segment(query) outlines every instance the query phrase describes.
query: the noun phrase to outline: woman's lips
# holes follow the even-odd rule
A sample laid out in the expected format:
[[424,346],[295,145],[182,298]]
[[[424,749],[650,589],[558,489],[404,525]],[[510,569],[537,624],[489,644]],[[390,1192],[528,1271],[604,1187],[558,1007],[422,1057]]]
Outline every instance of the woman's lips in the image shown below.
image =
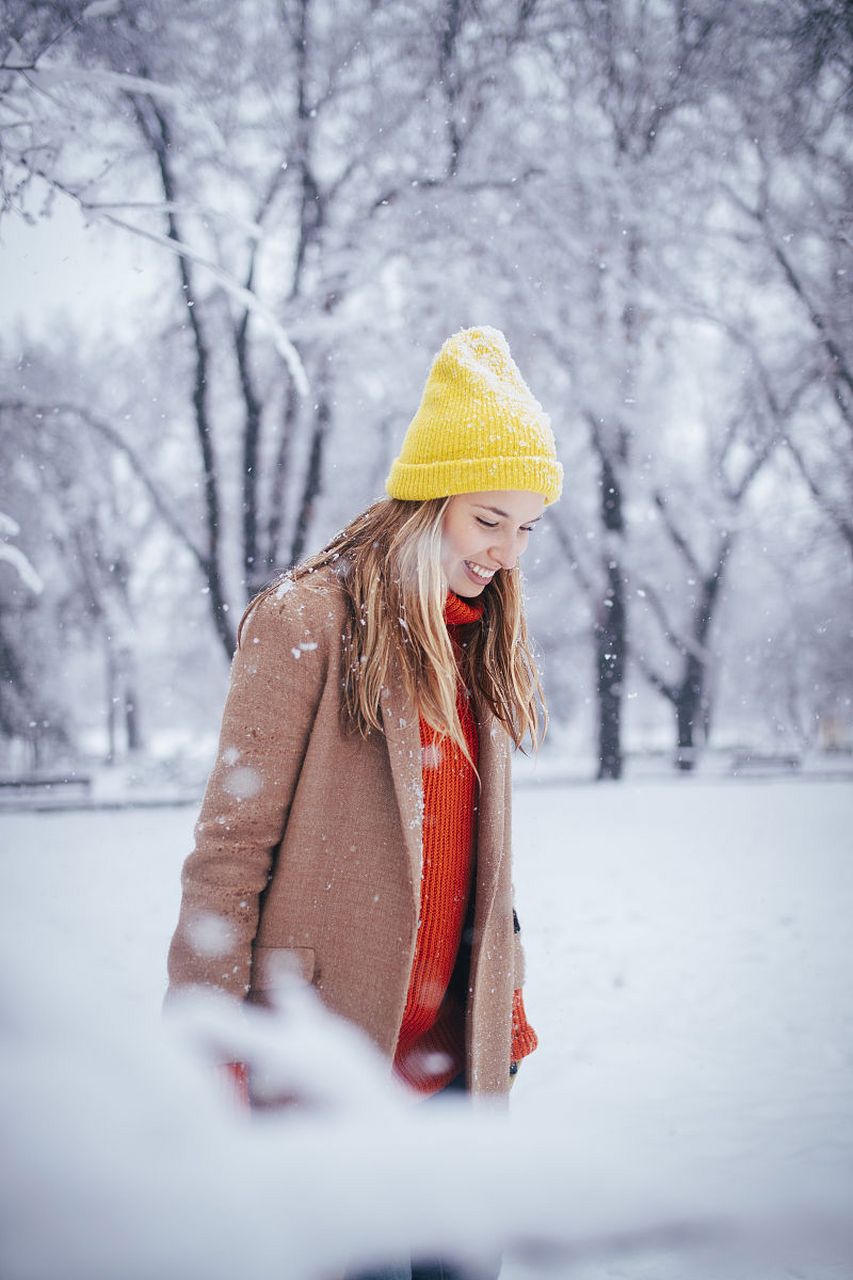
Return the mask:
[[496,570],[489,571],[487,575],[477,572],[472,566],[471,562],[463,561],[466,572],[470,580],[482,586],[490,582]]

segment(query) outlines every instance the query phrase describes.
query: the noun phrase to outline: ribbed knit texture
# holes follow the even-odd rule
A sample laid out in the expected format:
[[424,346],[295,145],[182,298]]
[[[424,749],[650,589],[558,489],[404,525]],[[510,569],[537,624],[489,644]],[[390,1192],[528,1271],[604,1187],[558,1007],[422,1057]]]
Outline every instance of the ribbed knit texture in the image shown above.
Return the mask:
[[517,1062],[534,1051],[538,1045],[538,1038],[533,1028],[528,1024],[524,1008],[522,991],[520,988],[515,990],[513,998],[512,1017],[512,1060]]
[[526,490],[543,494],[548,505],[560,497],[564,470],[557,460],[555,442],[549,418],[528,387],[513,360],[506,339],[499,330],[486,326],[459,331],[446,341],[433,362],[418,409],[407,430],[399,456],[393,463],[385,487],[391,498],[419,500],[464,493],[497,490]]
[[[419,1093],[434,1094],[464,1069],[465,1009],[467,974],[454,974],[470,895],[474,848],[476,775],[458,746],[446,740],[439,742],[437,732],[420,718],[424,806],[420,921],[406,1005],[394,1061],[396,1074]],[[445,607],[445,619],[457,659],[461,651],[461,630],[482,618],[483,604],[471,604],[449,591]],[[512,1058],[516,1061],[537,1047],[536,1034],[527,1024],[520,990],[514,994],[512,1021]],[[478,733],[466,690],[460,677],[457,688],[457,706],[467,746],[475,765],[478,759]]]

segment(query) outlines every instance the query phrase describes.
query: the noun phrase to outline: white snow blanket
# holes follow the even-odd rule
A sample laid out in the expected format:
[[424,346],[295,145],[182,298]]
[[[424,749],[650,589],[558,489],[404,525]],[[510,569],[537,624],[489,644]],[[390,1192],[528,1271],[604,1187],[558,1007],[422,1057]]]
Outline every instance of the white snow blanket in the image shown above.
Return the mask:
[[[666,783],[525,786],[516,792],[516,895],[528,953],[526,1006],[542,1047],[521,1066],[509,1120],[467,1114],[463,1103],[430,1112],[387,1086],[368,1043],[327,1015],[303,987],[285,987],[276,1018],[209,1001],[191,1005],[171,1027],[160,1018],[166,950],[178,909],[180,864],[191,846],[191,809],[0,817],[0,1119],[0,1272],[6,1280],[233,1280],[332,1277],[349,1260],[365,1265],[414,1252],[443,1255],[505,1249],[502,1280],[548,1275],[589,1280],[690,1280],[709,1277],[840,1279],[853,1269],[849,1206],[853,1205],[853,976],[849,940],[853,906],[853,793],[847,783],[713,782],[678,778]],[[227,1054],[248,1057],[307,1101],[300,1110],[247,1117],[224,1094],[210,1063]]]

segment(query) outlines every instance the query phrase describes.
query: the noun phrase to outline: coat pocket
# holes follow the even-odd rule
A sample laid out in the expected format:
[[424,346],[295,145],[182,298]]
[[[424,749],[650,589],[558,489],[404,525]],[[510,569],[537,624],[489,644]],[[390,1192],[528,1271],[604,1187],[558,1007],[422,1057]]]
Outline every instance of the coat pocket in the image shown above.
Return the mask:
[[315,972],[315,953],[313,948],[305,947],[288,947],[256,946],[253,955],[251,983],[252,991],[260,994],[274,990],[279,983],[295,975],[307,983],[312,983]]

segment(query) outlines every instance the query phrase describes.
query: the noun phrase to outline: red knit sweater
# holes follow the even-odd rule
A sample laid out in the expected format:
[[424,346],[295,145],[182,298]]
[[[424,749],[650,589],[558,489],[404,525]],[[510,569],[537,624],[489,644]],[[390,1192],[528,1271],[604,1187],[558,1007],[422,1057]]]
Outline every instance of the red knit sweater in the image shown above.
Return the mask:
[[[420,726],[424,807],[423,830],[423,857],[419,927],[405,1011],[394,1059],[395,1073],[419,1093],[434,1094],[464,1069],[465,1013],[468,975],[465,971],[466,947],[460,951],[474,869],[476,775],[459,747],[438,735],[421,717]],[[470,604],[449,591],[445,607],[445,622],[458,660],[465,628],[481,620],[483,604]],[[512,1060],[519,1060],[537,1047],[537,1039],[525,1016],[521,991],[515,990],[512,1015]],[[476,766],[478,758],[478,735],[467,692],[460,676],[457,688],[457,708],[469,753]]]

